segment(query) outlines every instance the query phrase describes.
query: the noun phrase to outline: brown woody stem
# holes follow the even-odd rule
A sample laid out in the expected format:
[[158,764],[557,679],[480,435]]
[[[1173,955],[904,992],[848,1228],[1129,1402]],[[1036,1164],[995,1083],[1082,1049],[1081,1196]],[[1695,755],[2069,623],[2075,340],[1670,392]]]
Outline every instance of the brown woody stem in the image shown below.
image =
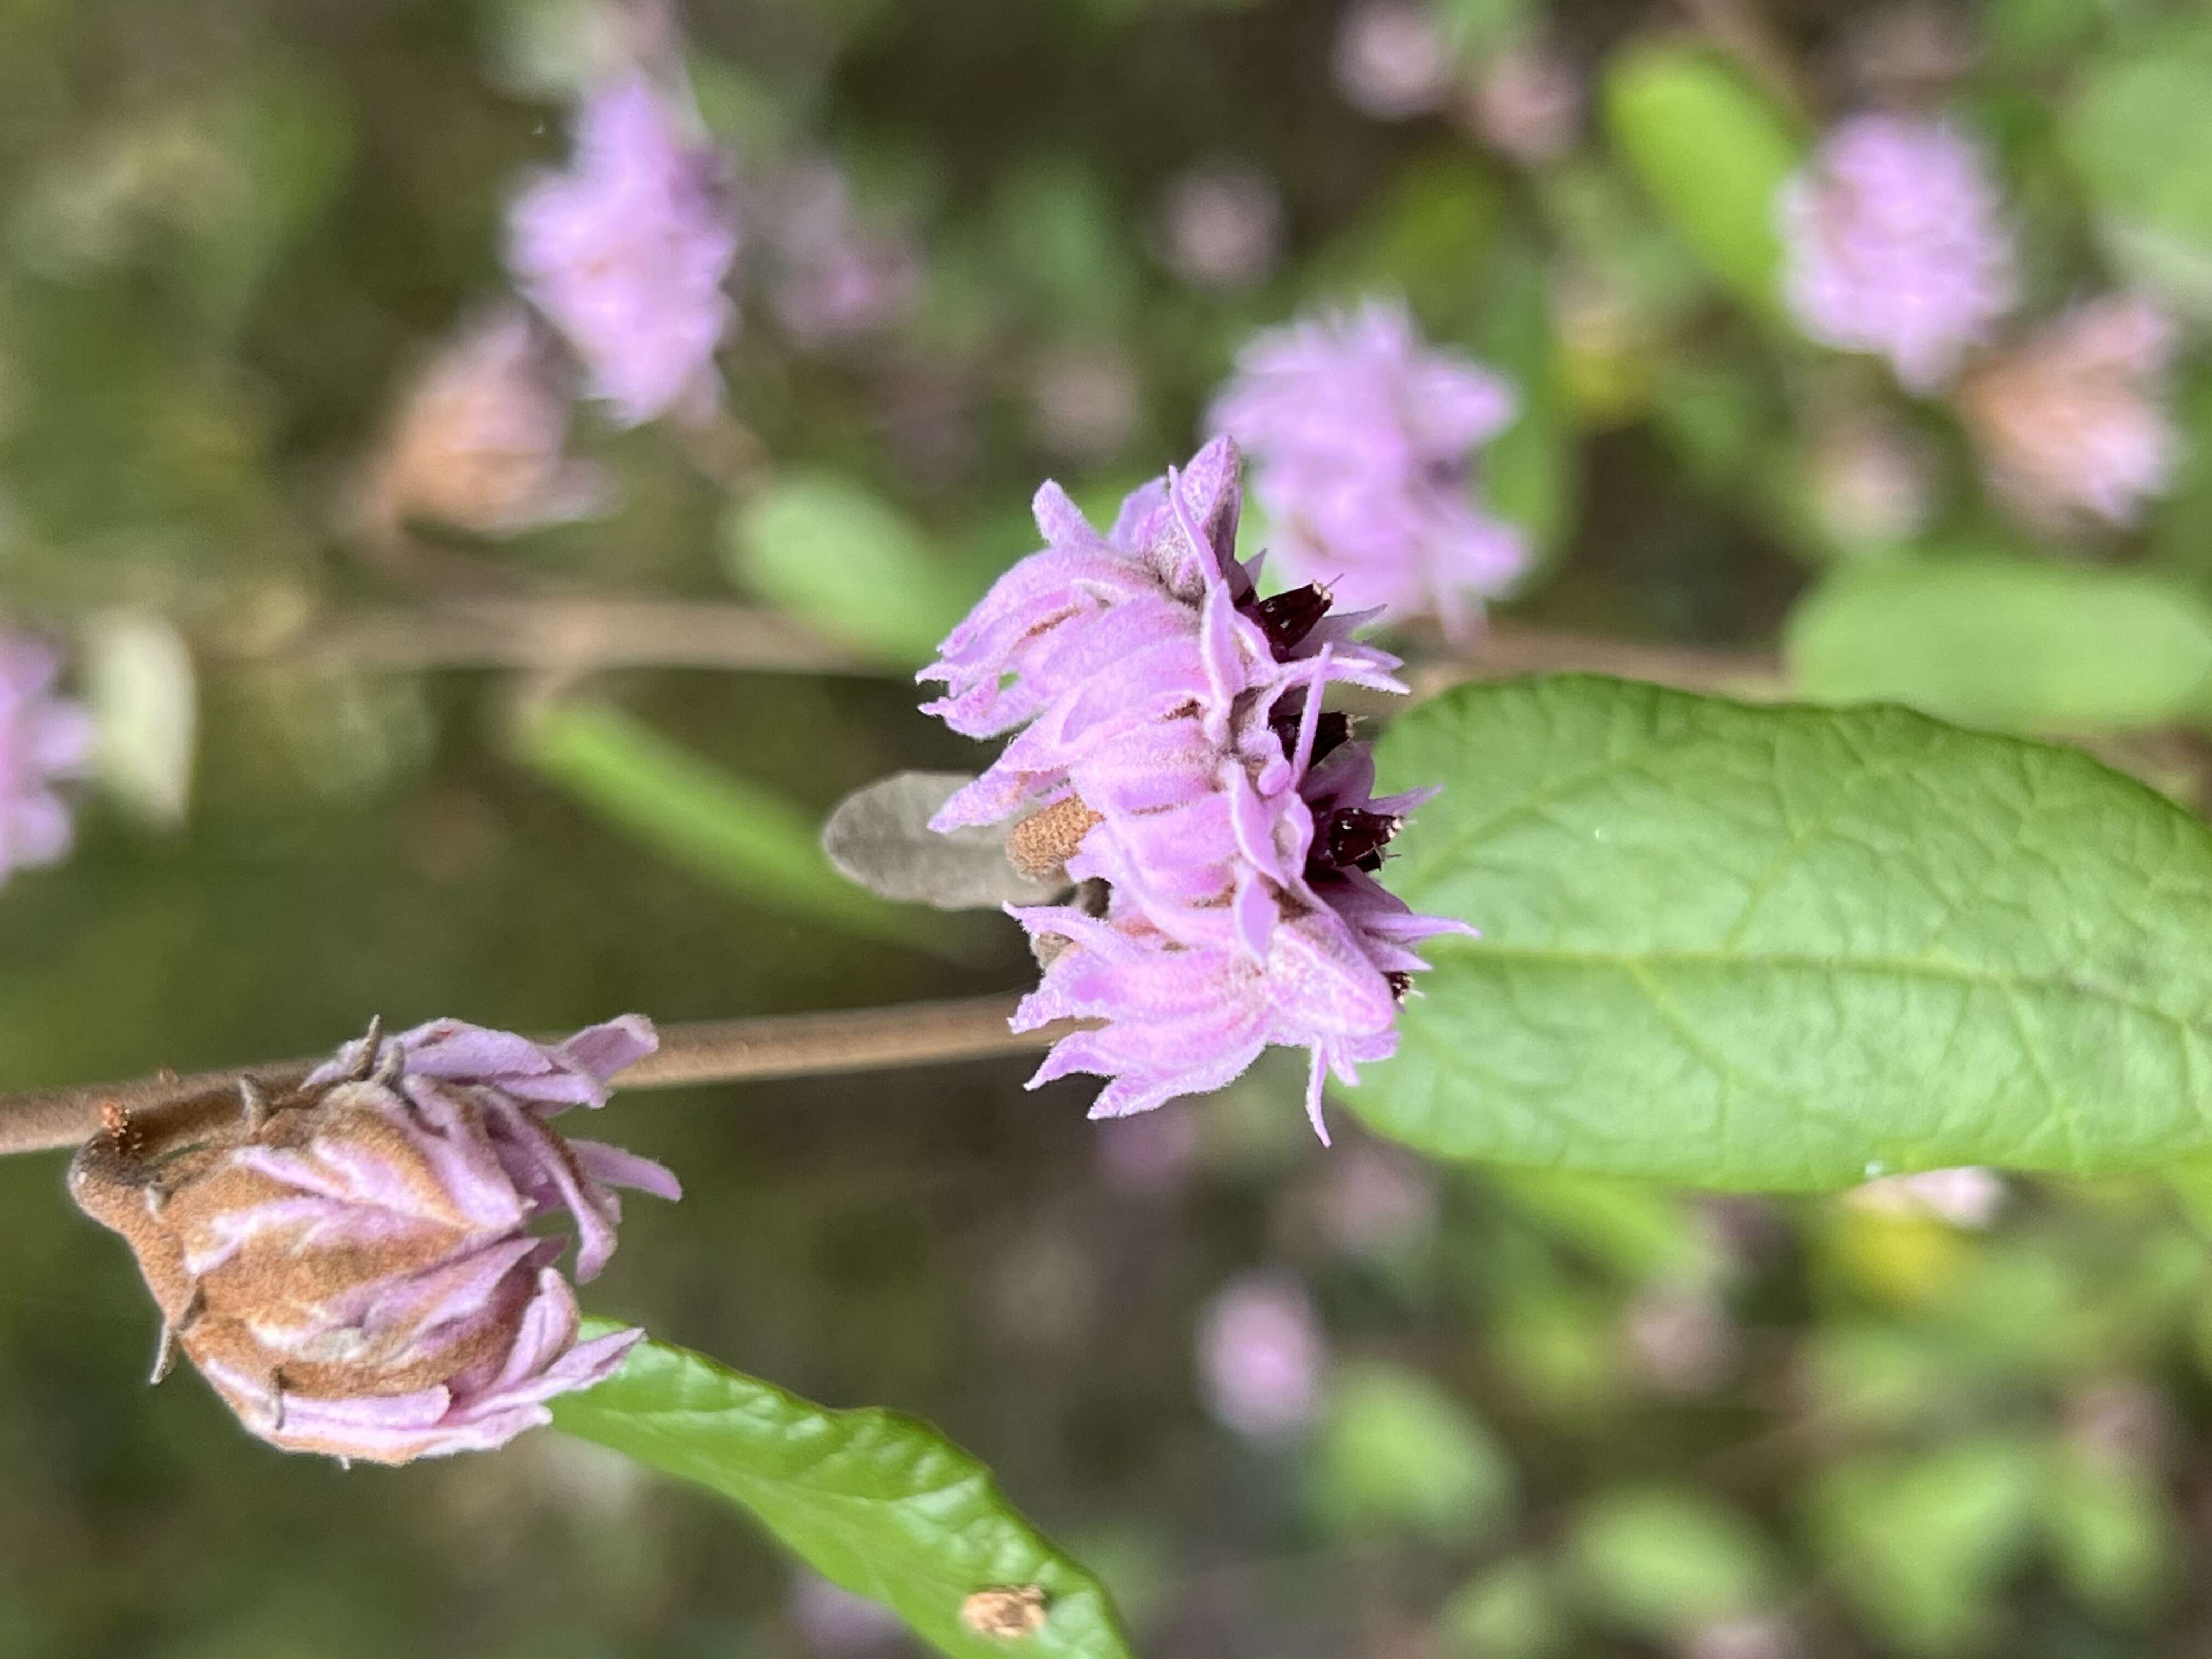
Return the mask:
[[[722,1082],[757,1081],[948,1062],[1039,1049],[1066,1032],[1059,1026],[1018,1036],[1007,1030],[1016,998],[1005,994],[875,1008],[663,1025],[659,1051],[630,1066],[617,1080],[622,1089],[665,1088]],[[116,1108],[131,1118],[195,1111],[213,1100],[234,1111],[240,1079],[248,1077],[271,1091],[294,1086],[326,1056],[179,1075],[167,1070],[134,1080],[0,1095],[0,1154],[65,1149],[82,1144],[101,1128],[103,1109]]]

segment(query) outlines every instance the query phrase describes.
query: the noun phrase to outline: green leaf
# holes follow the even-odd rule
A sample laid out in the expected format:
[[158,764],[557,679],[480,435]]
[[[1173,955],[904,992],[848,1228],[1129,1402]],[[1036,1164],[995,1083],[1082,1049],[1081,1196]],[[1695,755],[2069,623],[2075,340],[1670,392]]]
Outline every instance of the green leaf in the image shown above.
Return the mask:
[[1662,1281],[1689,1282],[1711,1275],[1717,1265],[1713,1241],[1697,1223],[1690,1198],[1671,1188],[1547,1170],[1501,1170],[1492,1172],[1492,1182],[1510,1202],[1598,1264],[1629,1282]]
[[1540,1659],[1564,1648],[1567,1632],[1555,1594],[1542,1563],[1527,1557],[1515,1557],[1492,1566],[1455,1592],[1440,1609],[1437,1623],[1447,1652],[1459,1659]]
[[2094,1606],[2122,1614],[2134,1608],[2148,1611],[2162,1599],[2181,1553],[2178,1525],[2160,1482],[2152,1474],[2104,1456],[2072,1451],[2057,1459],[2038,1512],[2056,1565],[2075,1595]]
[[1686,243],[1713,275],[1757,310],[1771,314],[1778,308],[1781,245],[1775,219],[1778,191],[1802,159],[1802,145],[1784,115],[1710,52],[1662,44],[1630,52],[1606,76],[1604,112],[1613,138],[1651,197]]
[[1973,1648],[1991,1621],[2002,1582],[2021,1562],[2028,1546],[2045,1461],[2043,1448],[2017,1437],[1993,1435],[1948,1445],[1925,1456],[1906,1459],[1865,1457],[1838,1464],[1820,1479],[1813,1497],[1816,1528],[1832,1569],[1876,1624],[1902,1647],[1934,1656],[1949,1656]]
[[1765,1540],[1743,1517],[1693,1492],[1656,1487],[1618,1491],[1598,1499],[1577,1522],[1568,1544],[1568,1557],[1590,1599],[1619,1623],[1659,1639],[1688,1635],[1717,1620],[1755,1611],[1772,1593],[1776,1576],[1771,1551]]
[[[1069,1659],[1129,1659],[1130,1650],[1105,1590],[1095,1578],[1053,1546],[1011,1506],[982,1464],[918,1420],[879,1409],[830,1411],[682,1349],[646,1340],[635,1347],[619,1374],[592,1389],[552,1401],[556,1425],[666,1474],[709,1488],[744,1509],[819,1574],[894,1611],[940,1652],[963,1659],[1015,1654]],[[963,1626],[962,1607],[975,1592],[1036,1586],[1044,1593],[1048,1617],[1035,1635],[1015,1638],[979,1637]]]
[[2085,77],[2061,125],[2067,156],[2096,203],[2108,249],[2117,262],[2138,279],[2158,287],[2201,316],[2212,315],[2212,178],[2202,161],[2212,149],[2212,29],[2197,23],[2176,32],[2154,49],[2101,64]]
[[1552,326],[1546,268],[1539,258],[1524,254],[1499,263],[1485,325],[1470,340],[1478,355],[1504,373],[1516,387],[1521,410],[1516,421],[1488,446],[1482,458],[1480,489],[1492,511],[1527,533],[1540,567],[1559,553],[1572,533],[1581,498],[1583,468],[1571,424],[1566,391],[1559,380],[1559,348]]
[[941,937],[925,922],[850,884],[830,864],[810,817],[781,797],[703,762],[613,706],[572,701],[535,711],[516,735],[520,758],[575,797],[586,807],[694,872],[761,909],[807,922],[825,923],[859,936],[928,949],[941,949]]
[[2212,830],[2158,794],[2071,750],[1961,731],[1899,708],[1756,708],[1596,677],[1566,676],[1459,688],[1398,721],[1379,748],[1385,787],[1444,784],[1403,836],[1391,884],[1415,909],[1468,920],[1486,936],[1430,941],[1431,973],[1405,1006],[1399,1055],[1372,1068],[1353,1102],[1377,1129],[1435,1154],[1749,1189],[1852,1185],[1871,1173],[1980,1164],[2086,1173],[2152,1166],[2212,1144],[2212,970],[2197,902],[2212,887]]
[[865,484],[831,471],[805,470],[782,475],[757,495],[733,507],[724,523],[724,551],[732,575],[825,635],[904,665],[931,660],[936,643],[957,623],[982,590],[945,562],[924,534]]
[[1488,1430],[1462,1403],[1418,1374],[1378,1362],[1352,1367],[1332,1382],[1315,1478],[1318,1504],[1334,1527],[1348,1533],[1397,1527],[1457,1544],[1480,1538],[1502,1522],[1512,1506],[1516,1482],[1512,1468]]
[[1461,156],[1414,163],[1392,181],[1380,203],[1316,256],[1305,283],[1310,301],[1337,307],[1351,307],[1372,294],[1403,297],[1425,331],[1445,338],[1468,338],[1490,320],[1485,270],[1497,244],[1502,207],[1494,176],[1477,161]]
[[2191,585],[2149,573],[1990,556],[1851,567],[1836,572],[1799,605],[1788,627],[1784,649],[1797,689],[1821,701],[1896,700],[1948,718],[2018,728],[2084,730],[2154,726],[2173,720],[2199,704],[2212,667],[2212,607]]

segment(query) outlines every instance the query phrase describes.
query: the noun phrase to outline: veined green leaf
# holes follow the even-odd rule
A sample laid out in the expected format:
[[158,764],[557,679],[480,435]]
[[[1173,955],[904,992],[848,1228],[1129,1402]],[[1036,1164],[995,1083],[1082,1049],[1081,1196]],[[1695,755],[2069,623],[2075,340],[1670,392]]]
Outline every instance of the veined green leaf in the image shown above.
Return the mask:
[[[682,1349],[647,1340],[633,1350],[618,1375],[592,1389],[551,1402],[556,1425],[674,1477],[708,1487],[745,1510],[818,1573],[893,1610],[940,1652],[962,1659],[1015,1655],[1066,1659],[1131,1659],[1106,1590],[1015,1511],[981,1464],[920,1421],[883,1410],[830,1411]],[[1013,1638],[979,1636],[963,1621],[963,1609],[978,1593],[1030,1589],[1041,1591],[1046,1616],[1034,1634]]]
[[2172,803],[2075,751],[1955,729],[1900,708],[1753,708],[1591,676],[1462,687],[1400,720],[1380,745],[1386,787],[1443,784],[1404,836],[1391,884],[1415,908],[1466,919],[1485,937],[1429,943],[1435,967],[1405,1009],[1400,1054],[1372,1070],[1355,1103],[1376,1128],[1436,1154],[1748,1188],[1822,1188],[1887,1172],[1981,1164],[2087,1173],[2155,1165],[2212,1144],[2212,964],[2200,920],[2212,883],[2212,831]]

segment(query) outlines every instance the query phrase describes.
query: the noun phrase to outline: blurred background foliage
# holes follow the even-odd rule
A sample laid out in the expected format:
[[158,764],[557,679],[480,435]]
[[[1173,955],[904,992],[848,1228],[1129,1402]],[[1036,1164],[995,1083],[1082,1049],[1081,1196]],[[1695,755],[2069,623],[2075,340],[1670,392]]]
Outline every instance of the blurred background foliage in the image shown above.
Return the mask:
[[[1500,627],[1727,653],[1728,672],[1819,696],[1894,696],[1972,720],[2089,738],[2201,802],[2212,617],[2212,371],[2185,356],[2172,403],[2189,455],[2167,500],[2127,534],[2031,526],[1982,489],[1960,426],[1794,336],[1775,299],[1774,190],[1835,113],[1930,81],[2001,158],[2033,312],[2124,283],[2212,322],[2212,28],[2188,0],[2021,0],[1890,9],[1831,0],[1437,0],[1443,89],[1394,120],[1345,66],[1355,10],[1333,0],[696,0],[684,19],[702,112],[749,177],[834,155],[863,215],[918,250],[912,293],[878,327],[825,346],[774,315],[750,262],[722,426],[576,433],[611,490],[604,514],[507,540],[366,524],[361,501],[411,374],[500,289],[498,217],[522,170],[557,158],[564,106],[605,54],[605,12],[583,0],[0,0],[0,589],[14,617],[70,638],[104,739],[74,859],[0,895],[0,1085],[24,1086],[325,1048],[376,1012],[544,1030],[638,1007],[667,1020],[861,1004],[1018,984],[1029,966],[1012,927],[868,900],[828,871],[813,827],[842,793],[897,767],[970,764],[903,681],[992,575],[1030,547],[1027,495],[1048,474],[1096,507],[1181,456],[1242,341],[1306,305],[1381,290],[1519,382],[1525,412],[1486,459],[1488,497],[1542,555]],[[1021,1505],[1115,1583],[1144,1653],[1195,1659],[2185,1656],[2212,1648],[2211,1171],[2089,1188],[1983,1179],[1818,1200],[1719,1200],[1530,1173],[1440,1171],[1357,1137],[1314,1146],[1279,1072],[1126,1124],[1085,1125],[1080,1088],[1025,1097],[1009,1064],[628,1099],[622,1138],[684,1173],[683,1208],[639,1207],[593,1305],[833,1403],[884,1402],[929,1416],[991,1462]],[[894,1655],[905,1639],[690,1496],[552,1434],[453,1466],[345,1473],[253,1446],[191,1378],[144,1389],[155,1332],[126,1260],[62,1203],[54,1160],[0,1165],[0,1653],[33,1656]],[[597,672],[590,638],[520,671],[418,623],[523,597],[614,595],[778,606],[836,672],[750,672],[715,661]],[[1535,156],[1469,90],[1533,42],[1569,77],[1565,137]]]

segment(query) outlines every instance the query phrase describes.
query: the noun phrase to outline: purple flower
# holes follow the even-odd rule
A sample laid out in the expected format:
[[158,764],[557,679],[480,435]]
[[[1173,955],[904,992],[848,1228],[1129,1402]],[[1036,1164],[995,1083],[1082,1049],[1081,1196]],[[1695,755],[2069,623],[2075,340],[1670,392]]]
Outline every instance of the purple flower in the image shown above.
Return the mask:
[[676,1179],[658,1164],[596,1142],[564,1140],[544,1121],[571,1106],[603,1104],[611,1075],[657,1046],[650,1022],[635,1015],[585,1030],[556,1048],[451,1020],[349,1045],[294,1091],[271,1098],[246,1084],[236,1110],[215,1099],[167,1118],[135,1121],[118,1111],[71,1164],[70,1190],[82,1209],[127,1239],[163,1316],[163,1369],[173,1345],[185,1353],[253,1433],[283,1449],[391,1463],[496,1446],[550,1419],[544,1401],[610,1376],[642,1333],[633,1329],[580,1342],[577,1304],[556,1263],[567,1241],[531,1231],[539,1218],[566,1211],[579,1230],[578,1279],[593,1277],[613,1248],[618,1185],[679,1198]]
[[1283,206],[1280,191],[1272,176],[1255,167],[1234,161],[1215,161],[1194,167],[1176,176],[1165,191],[1159,213],[1158,240],[1164,258],[1178,276],[1194,286],[1230,290],[1249,288],[1265,280],[1279,262],[1281,250]]
[[1984,340],[2015,300],[2013,246],[1997,192],[1977,147],[1945,124],[1895,114],[1863,114],[1840,123],[1782,192],[1778,208],[1785,248],[1784,295],[1799,325],[1810,337],[1837,349],[1882,355],[1905,388],[1925,396],[1952,378],[1967,349]]
[[1310,1296],[1297,1280],[1272,1273],[1250,1273],[1232,1281],[1209,1303],[1200,1319],[1197,1362],[1205,1398],[1212,1414],[1227,1426],[1257,1439],[1292,1433],[1310,1422],[1317,1407],[1328,1355],[1325,1335]]
[[2170,367],[2180,339],[2175,322],[2157,306],[2139,298],[2118,295],[2076,306],[2012,350],[1996,355],[1960,386],[1957,404],[1994,485],[2031,524],[2054,530],[2086,517],[2126,528],[2139,521],[2145,504],[2170,489],[2185,453],[2185,440],[2170,411]]
[[888,323],[912,298],[921,278],[921,254],[908,236],[866,223],[855,206],[848,179],[833,162],[815,161],[795,165],[773,183],[765,196],[765,235],[773,250],[776,274],[770,290],[770,301],[785,331],[803,345],[817,347],[868,332]]
[[1468,114],[1479,137],[1502,153],[1528,166],[1537,166],[1557,158],[1574,143],[1583,113],[1587,94],[1575,63],[1554,45],[1540,39],[1518,43],[1498,53],[1484,64],[1471,89]]
[[47,866],[64,858],[74,842],[69,808],[53,786],[59,780],[80,775],[87,766],[94,740],[93,721],[81,706],[54,695],[62,660],[58,651],[42,641],[0,629],[0,885],[14,868]]
[[1482,599],[1502,592],[1527,567],[1528,548],[1519,533],[1481,511],[1474,495],[1475,451],[1516,418],[1516,397],[1508,382],[1460,355],[1426,348],[1403,307],[1371,301],[1357,313],[1309,320],[1261,335],[1240,354],[1237,373],[1208,415],[1212,429],[1230,435],[1255,456],[1255,495],[1278,535],[1284,568],[1293,580],[1324,583],[1350,607],[1388,609],[1395,623],[1433,614],[1451,638],[1463,637],[1480,618]]
[[598,92],[583,106],[576,120],[574,156],[568,171],[540,178],[514,203],[508,218],[507,264],[520,289],[570,343],[586,366],[592,393],[607,401],[623,424],[635,424],[672,410],[695,414],[711,410],[720,402],[712,356],[736,313],[722,286],[736,257],[739,235],[719,184],[717,155],[698,142],[688,120],[641,75],[633,74]]
[[1455,72],[1452,50],[1434,9],[1419,0],[1354,0],[1340,18],[1334,53],[1334,78],[1339,92],[1356,110],[1378,119],[1401,121],[1437,109],[1450,92]]
[[1070,1017],[1099,1023],[1056,1042],[1031,1085],[1078,1071],[1108,1078],[1091,1115],[1115,1117],[1226,1085],[1271,1043],[1312,1051],[1308,1112],[1324,1140],[1320,1095],[1328,1073],[1353,1082],[1358,1064],[1394,1052],[1397,1003],[1422,963],[1411,946],[1460,923],[1414,915],[1373,878],[1389,839],[1429,792],[1375,799],[1372,762],[1341,714],[1323,714],[1322,695],[1334,682],[1395,690],[1395,659],[1347,637],[1363,617],[1330,616],[1328,595],[1311,585],[1262,600],[1250,566],[1233,557],[1240,498],[1236,448],[1221,438],[1176,472],[1130,495],[1109,533],[1098,534],[1054,483],[1039,491],[1036,511],[1048,546],[1010,570],[951,637],[923,678],[945,681],[949,694],[926,708],[972,737],[1022,729],[984,775],[950,800],[932,825],[942,830],[1036,813],[1015,832],[1024,853],[1057,836],[1055,855],[1024,860],[1105,890],[1107,902],[1015,909],[1047,963],[1043,981],[1017,1013],[1018,1030]]

